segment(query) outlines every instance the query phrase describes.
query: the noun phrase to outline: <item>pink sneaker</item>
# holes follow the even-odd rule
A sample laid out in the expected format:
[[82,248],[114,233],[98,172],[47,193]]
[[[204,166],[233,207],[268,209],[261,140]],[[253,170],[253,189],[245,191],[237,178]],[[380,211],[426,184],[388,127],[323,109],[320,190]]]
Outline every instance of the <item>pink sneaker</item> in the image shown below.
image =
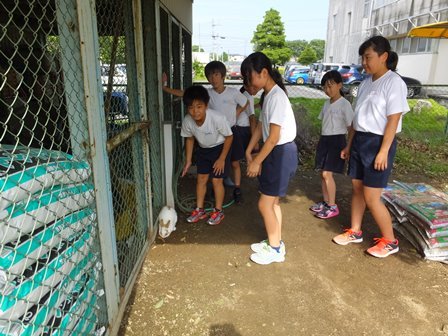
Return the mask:
[[316,217],[323,219],[328,219],[339,215],[339,210],[337,206],[338,205],[328,206],[328,205],[324,207],[323,210],[315,214]]
[[371,255],[380,258],[384,258],[390,255],[399,251],[399,247],[398,245],[399,243],[397,239],[395,241],[391,241],[384,238],[373,238],[376,243],[373,247],[370,248],[366,251]]

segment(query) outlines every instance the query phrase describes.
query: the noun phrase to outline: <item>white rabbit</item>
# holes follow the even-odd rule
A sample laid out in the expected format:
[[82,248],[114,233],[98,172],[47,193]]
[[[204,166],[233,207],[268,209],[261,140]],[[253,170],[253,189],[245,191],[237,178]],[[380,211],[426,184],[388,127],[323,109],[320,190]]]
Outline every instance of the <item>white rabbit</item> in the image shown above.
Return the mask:
[[159,232],[160,237],[165,238],[167,238],[172,232],[176,230],[177,216],[175,209],[169,206],[164,206],[158,216]]

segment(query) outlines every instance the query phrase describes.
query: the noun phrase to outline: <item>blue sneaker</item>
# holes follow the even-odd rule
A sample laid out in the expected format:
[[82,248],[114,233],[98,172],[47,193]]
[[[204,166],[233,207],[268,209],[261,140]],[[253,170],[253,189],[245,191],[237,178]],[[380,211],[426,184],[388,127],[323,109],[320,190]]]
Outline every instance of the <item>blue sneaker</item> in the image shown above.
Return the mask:
[[321,201],[312,205],[309,209],[310,210],[317,213],[321,212],[328,205],[325,201]]

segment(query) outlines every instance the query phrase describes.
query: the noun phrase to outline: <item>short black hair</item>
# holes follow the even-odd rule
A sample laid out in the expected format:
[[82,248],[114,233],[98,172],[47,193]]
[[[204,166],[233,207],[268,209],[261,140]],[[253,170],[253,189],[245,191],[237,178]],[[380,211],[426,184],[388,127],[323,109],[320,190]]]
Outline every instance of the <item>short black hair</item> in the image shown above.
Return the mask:
[[227,72],[226,67],[223,62],[217,61],[212,61],[205,65],[204,71],[206,78],[207,78],[214,73],[217,72],[221,73],[222,77],[225,78]]
[[332,81],[338,84],[343,82],[342,77],[339,71],[335,70],[331,70],[331,71],[326,72],[322,78],[321,83],[322,86],[324,86],[327,81]]
[[188,87],[184,92],[183,96],[183,100],[184,104],[188,107],[192,105],[194,100],[197,100],[202,102],[208,105],[210,98],[209,94],[207,90],[207,89],[200,85],[195,85]]

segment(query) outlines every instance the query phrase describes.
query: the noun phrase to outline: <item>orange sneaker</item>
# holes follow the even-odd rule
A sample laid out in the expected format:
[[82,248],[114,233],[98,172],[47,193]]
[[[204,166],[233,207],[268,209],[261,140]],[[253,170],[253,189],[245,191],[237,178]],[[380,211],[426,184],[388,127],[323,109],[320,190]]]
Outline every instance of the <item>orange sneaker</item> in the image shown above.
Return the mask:
[[391,241],[384,238],[373,238],[376,243],[373,247],[370,248],[366,251],[371,255],[380,258],[384,258],[399,251],[399,245],[398,247],[399,242],[396,238],[395,241]]
[[347,245],[350,243],[359,243],[363,242],[362,231],[360,231],[356,232],[350,229],[346,229],[344,233],[336,236],[333,239],[334,242],[339,245]]

